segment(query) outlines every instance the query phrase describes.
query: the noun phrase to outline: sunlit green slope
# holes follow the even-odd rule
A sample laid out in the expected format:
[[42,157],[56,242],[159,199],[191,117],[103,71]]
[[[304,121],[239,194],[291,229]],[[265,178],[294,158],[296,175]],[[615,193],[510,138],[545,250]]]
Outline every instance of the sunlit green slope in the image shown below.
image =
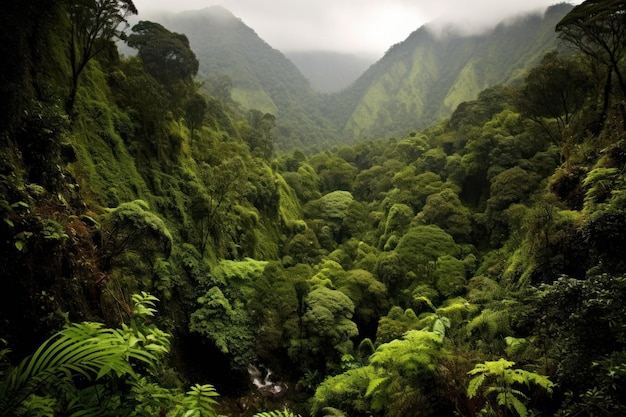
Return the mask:
[[404,42],[394,45],[379,62],[372,66],[357,82],[338,97],[333,113],[341,115],[335,119],[344,137],[351,140],[381,136],[402,135],[409,131],[423,128],[449,115],[459,103],[476,98],[479,92],[490,86],[518,81],[528,69],[538,62],[545,52],[558,46],[554,26],[571,7],[563,4],[548,9],[544,16],[530,15],[498,25],[495,29],[481,35],[463,36],[450,32],[446,34],[435,34],[426,27],[422,27],[410,35]]
[[162,16],[157,19],[170,29],[187,35],[200,63],[199,78],[213,84],[227,84],[226,88],[231,87],[229,96],[245,110],[254,109],[273,114],[277,117],[276,146],[282,149],[307,146],[312,143],[334,143],[337,136],[328,128],[319,111],[319,98],[310,86],[307,80],[283,54],[266,43],[252,29],[226,9],[216,6],[198,11],[185,12],[174,15]]

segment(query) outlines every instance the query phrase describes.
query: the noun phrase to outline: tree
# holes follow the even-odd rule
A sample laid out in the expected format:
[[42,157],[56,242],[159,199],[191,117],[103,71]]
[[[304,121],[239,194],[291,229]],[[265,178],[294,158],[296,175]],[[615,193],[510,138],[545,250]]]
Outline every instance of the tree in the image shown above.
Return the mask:
[[[384,234],[381,238],[381,242],[383,246],[392,235],[399,239],[401,237],[406,233],[414,216],[412,208],[405,204],[393,204],[389,210],[385,224]],[[384,249],[388,251],[388,248]]]
[[207,102],[203,95],[199,93],[195,93],[185,104],[185,120],[188,126],[191,131],[191,137],[193,141],[195,131],[202,126],[205,116],[207,112],[208,106]]
[[222,102],[231,104],[232,102],[231,94],[233,87],[233,82],[231,77],[226,74],[210,74],[206,75],[207,81],[206,87],[210,95],[216,98]]
[[206,252],[207,246],[212,238],[218,253],[222,248],[227,232],[227,224],[225,220],[238,197],[244,193],[245,175],[244,163],[242,159],[237,157],[226,160],[216,167],[206,164],[200,165],[201,182],[191,182],[191,215],[195,222],[198,235],[197,248],[203,257]]
[[72,74],[70,93],[66,105],[67,112],[71,113],[74,106],[80,76],[91,59],[108,47],[115,37],[124,38],[123,32],[119,29],[121,25],[127,25],[126,19],[129,15],[138,14],[132,0],[77,0],[68,2],[67,9],[71,27],[69,43],[69,55]]
[[270,263],[265,268],[262,275],[253,281],[254,292],[247,305],[255,332],[256,351],[260,360],[266,360],[279,352],[283,353],[289,346],[290,340],[297,337],[299,321],[304,313],[304,298],[308,291],[308,284],[306,280],[313,273],[308,265],[300,264],[284,270],[279,263]]
[[542,318],[536,323],[537,333],[544,334],[549,356],[558,359],[559,366],[557,376],[560,389],[572,391],[576,396],[595,389],[605,392],[607,402],[620,403],[623,411],[626,405],[620,394],[624,389],[624,371],[617,368],[623,367],[623,361],[615,361],[626,349],[626,329],[623,311],[626,305],[626,276],[604,274],[580,280],[562,277],[549,285],[543,285],[537,304],[537,316]]
[[241,304],[233,306],[218,287],[214,285],[206,293],[197,299],[197,309],[191,314],[189,327],[190,331],[198,333],[212,342],[222,353],[230,355],[238,366],[245,367],[253,359],[254,345],[254,339],[250,331],[250,317]]
[[461,202],[457,194],[452,189],[445,189],[440,192],[427,197],[426,202],[421,213],[418,214],[417,219],[427,224],[435,224],[451,235],[457,242],[469,242],[472,230],[471,215],[470,211]]
[[132,33],[128,38],[127,42],[129,46],[138,50],[138,56],[144,64],[146,71],[161,83],[167,86],[171,86],[180,80],[191,85],[193,77],[197,74],[199,63],[194,53],[190,48],[188,39],[185,35],[169,31],[158,23],[147,21],[141,21],[132,28]]
[[106,270],[110,269],[115,261],[120,259],[129,252],[140,254],[142,259],[153,261],[160,255],[169,256],[173,242],[171,234],[161,218],[149,211],[148,205],[142,200],[119,204],[116,208],[108,210],[104,217],[102,225],[102,245],[101,266]]
[[613,75],[617,78],[618,85],[623,100],[626,96],[626,81],[620,67],[626,53],[626,20],[623,15],[626,11],[626,3],[622,0],[588,0],[573,8],[557,25],[556,29],[562,39],[574,45],[594,62],[598,63],[606,67],[607,71],[604,93],[604,100],[603,117],[605,117],[609,104]]
[[[539,66],[533,68],[528,74],[516,100],[518,106],[523,114],[531,119],[547,133],[555,145],[561,146],[564,139],[565,131],[570,125],[575,114],[581,110],[587,96],[587,91],[591,88],[588,76],[575,59],[560,57],[557,52],[550,52],[544,56]],[[556,133],[551,128],[550,120],[556,120]]]
[[487,202],[488,209],[493,212],[501,211],[513,204],[525,201],[536,188],[539,179],[537,175],[529,172],[517,166],[498,173],[491,181],[490,196]]
[[350,339],[358,334],[357,326],[351,319],[354,312],[354,303],[342,292],[321,286],[310,292],[305,298],[306,310],[302,318],[302,338],[292,340],[292,345],[289,350],[289,355],[296,361],[302,363],[304,369],[315,370],[326,370],[338,365],[341,355],[351,352],[352,344]]
[[385,285],[381,282],[376,280],[374,276],[368,271],[358,269],[354,269],[339,275],[333,282],[337,289],[347,295],[355,305],[354,320],[359,326],[361,336],[364,336],[365,331],[371,329],[371,333],[366,336],[374,337],[378,317],[389,308],[387,289]]
[[379,343],[386,343],[399,338],[410,330],[417,330],[419,321],[415,312],[411,309],[404,310],[398,306],[393,306],[391,308],[386,316],[380,318],[376,336],[376,341]]
[[158,147],[157,141],[160,126],[168,119],[168,106],[170,99],[168,92],[153,77],[148,74],[141,72],[136,75],[131,73],[123,80],[122,85],[124,93],[122,98],[122,102],[129,107],[128,112],[138,124],[140,129],[140,133],[156,154]]
[[261,112],[253,109],[248,112],[248,120],[252,129],[244,139],[248,144],[251,151],[266,160],[270,159],[273,153],[274,140],[273,136],[273,132],[275,125],[276,118],[273,114]]
[[336,190],[352,191],[353,182],[358,172],[358,170],[356,166],[347,162],[341,158],[337,157],[332,157],[327,159],[323,165],[318,168],[319,177],[322,182],[322,187],[325,192],[330,192]]
[[440,293],[446,298],[451,298],[451,297],[462,293],[466,284],[466,270],[464,262],[449,255],[445,255],[438,258],[435,272],[436,278],[436,286]]
[[430,283],[434,277],[434,272],[436,265],[437,259],[445,255],[458,256],[459,249],[452,237],[437,226],[427,225],[429,226],[419,226],[408,231],[400,240],[396,249],[401,264],[403,264],[406,273],[411,272],[417,274],[421,283]]
[[[482,396],[487,400],[486,409],[493,412],[500,406],[504,408],[505,413],[509,410],[515,410],[520,417],[525,417],[529,415],[527,408],[523,401],[528,401],[528,396],[518,389],[519,385],[524,385],[528,387],[531,383],[543,388],[546,392],[551,393],[554,385],[546,376],[520,369],[510,369],[515,363],[501,358],[497,361],[488,361],[476,365],[473,370],[469,371],[469,375],[476,375],[469,383],[467,393],[470,399],[478,395],[479,389],[483,388]],[[491,382],[491,385],[485,388],[486,382]],[[492,398],[495,394],[495,403]]]
[[172,32],[156,22],[141,21],[132,28],[133,33],[129,36],[127,42],[129,46],[138,49],[138,55],[142,62],[147,73],[156,79],[169,93],[170,101],[167,108],[171,110],[177,121],[183,116],[184,103],[197,87],[192,80],[197,73],[199,64],[194,52],[190,48],[188,38],[183,34]]

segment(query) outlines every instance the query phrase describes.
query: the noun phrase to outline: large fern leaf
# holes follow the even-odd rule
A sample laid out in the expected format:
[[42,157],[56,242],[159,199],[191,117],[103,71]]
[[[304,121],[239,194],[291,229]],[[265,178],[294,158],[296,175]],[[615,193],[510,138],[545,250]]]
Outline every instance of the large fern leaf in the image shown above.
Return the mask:
[[[52,336],[40,346],[32,356],[26,358],[16,367],[10,370],[4,380],[0,382],[0,415],[9,413],[13,410],[42,384],[46,383],[50,384],[59,383],[62,379],[69,380],[75,375],[80,375],[88,380],[96,380],[110,374],[118,376],[135,374],[130,362],[131,358],[153,366],[158,360],[156,355],[144,349],[145,344],[153,344],[152,341],[142,341],[137,332],[133,333],[127,329],[114,329],[106,328],[100,323],[85,322],[71,325]],[[153,347],[152,350],[161,351]]]
[[388,377],[381,377],[379,378],[375,378],[371,379],[368,385],[365,395],[365,397],[367,397],[371,396],[373,392],[374,392],[384,383],[388,380]]
[[278,410],[274,410],[274,411],[265,412],[261,412],[254,415],[253,417],[299,417],[301,416],[295,414],[292,412],[288,410],[284,410],[282,411]]

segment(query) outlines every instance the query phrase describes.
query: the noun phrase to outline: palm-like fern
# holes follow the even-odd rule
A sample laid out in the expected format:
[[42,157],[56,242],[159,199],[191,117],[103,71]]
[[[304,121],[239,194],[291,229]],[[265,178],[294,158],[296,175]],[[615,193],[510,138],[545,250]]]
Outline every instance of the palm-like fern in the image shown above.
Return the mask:
[[401,340],[397,339],[380,346],[370,358],[370,366],[376,370],[376,375],[370,379],[365,396],[371,399],[371,407],[375,410],[385,409],[390,412],[394,409],[396,415],[411,415],[404,413],[418,403],[421,397],[420,388],[426,380],[432,376],[436,368],[437,361],[445,354],[442,347],[443,334],[425,330],[408,331]]
[[[468,386],[467,393],[469,398],[476,397],[481,387],[483,396],[489,401],[494,395],[497,405],[509,410],[515,410],[520,417],[527,417],[528,411],[524,403],[528,398],[519,388],[533,384],[545,389],[548,393],[552,392],[553,383],[545,376],[520,369],[511,369],[515,363],[502,358],[497,361],[487,361],[483,363],[476,364],[474,369],[468,372],[470,375],[474,375]],[[491,407],[488,403],[486,407]]]
[[[74,379],[79,377],[89,381],[98,381],[106,377],[117,378],[124,376],[136,377],[135,367],[140,364],[144,367],[152,367],[156,365],[161,355],[169,350],[169,335],[157,329],[151,329],[144,331],[137,326],[124,326],[120,329],[105,328],[101,323],[86,322],[71,325],[60,331],[44,342],[33,355],[26,358],[17,366],[7,371],[0,383],[0,415],[8,415],[14,413],[22,403],[45,386],[58,392],[71,393]],[[152,315],[155,298],[145,293],[134,298],[136,317],[146,317]],[[73,399],[78,395],[73,391]]]

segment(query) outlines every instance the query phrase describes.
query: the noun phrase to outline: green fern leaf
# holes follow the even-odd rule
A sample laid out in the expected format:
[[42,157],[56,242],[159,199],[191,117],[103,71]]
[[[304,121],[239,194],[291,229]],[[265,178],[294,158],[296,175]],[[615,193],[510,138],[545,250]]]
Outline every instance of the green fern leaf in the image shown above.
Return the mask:
[[479,388],[483,383],[485,378],[485,374],[480,374],[470,380],[467,390],[467,394],[469,398],[471,398],[475,397],[477,393]]
[[500,406],[504,406],[510,409],[514,409],[520,417],[528,417],[528,412],[526,407],[517,397],[510,393],[500,393],[497,397],[497,401]]
[[323,409],[324,413],[324,417],[347,417],[346,413],[336,408],[332,407],[324,407]]
[[388,379],[388,377],[380,377],[382,378],[377,378],[371,379],[368,385],[365,395],[365,397],[367,397],[371,396],[373,392],[377,390],[380,386],[381,384],[385,383]]
[[261,412],[254,415],[253,417],[300,417],[298,414],[298,416],[288,410],[278,411],[280,410],[275,410],[273,411],[265,412]]

